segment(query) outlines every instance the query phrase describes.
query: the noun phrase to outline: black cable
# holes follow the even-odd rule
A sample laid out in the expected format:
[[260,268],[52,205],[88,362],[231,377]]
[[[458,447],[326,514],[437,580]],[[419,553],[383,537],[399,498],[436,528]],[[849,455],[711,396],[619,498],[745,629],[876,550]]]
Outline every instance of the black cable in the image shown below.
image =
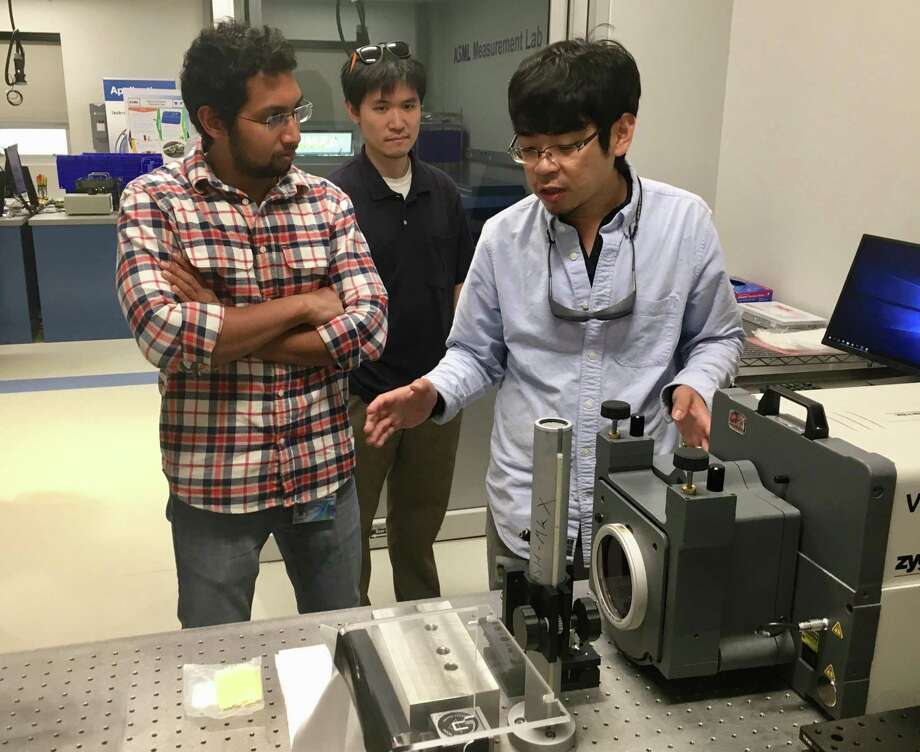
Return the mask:
[[[20,33],[15,24],[13,13],[12,0],[8,0],[8,9],[11,27],[11,34],[6,57],[4,73],[5,73],[5,81],[8,86],[13,87],[18,83],[24,83],[25,52],[20,39]],[[10,63],[12,59],[15,71],[11,76]],[[18,80],[21,72],[23,80]]]
[[[356,42],[357,46],[369,43],[364,4],[362,0],[352,0],[357,12],[359,24],[356,33]],[[335,12],[336,16],[336,22],[339,38],[347,55],[351,55],[354,51],[355,47],[346,40],[342,26],[341,13],[341,0],[336,0]],[[363,30],[363,34],[358,32]],[[361,39],[362,36],[367,38]]]
[[345,38],[341,21],[341,0],[336,0],[335,12],[337,29],[340,40],[347,55],[350,55],[353,51],[348,44]]

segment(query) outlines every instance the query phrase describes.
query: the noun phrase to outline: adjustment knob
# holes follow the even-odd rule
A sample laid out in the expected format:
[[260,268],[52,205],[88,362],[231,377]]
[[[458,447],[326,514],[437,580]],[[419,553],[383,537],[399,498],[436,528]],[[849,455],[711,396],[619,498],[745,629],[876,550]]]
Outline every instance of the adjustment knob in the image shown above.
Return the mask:
[[523,651],[538,649],[543,631],[543,625],[532,606],[524,605],[515,609],[513,616],[513,632],[516,641]]
[[583,597],[575,600],[573,604],[573,619],[575,632],[583,642],[592,641],[600,637],[602,630],[602,624],[601,617],[597,603],[593,598]]
[[601,417],[612,420],[623,420],[629,418],[631,413],[631,409],[628,402],[617,400],[607,400],[602,402],[601,411]]
[[645,419],[643,415],[636,414],[631,416],[630,421],[630,426],[629,435],[633,437],[641,437],[644,435]]
[[675,450],[673,460],[674,466],[679,469],[689,472],[696,472],[708,470],[709,465],[709,453],[700,448],[688,447],[680,447]]
[[713,464],[708,470],[706,487],[708,491],[715,492],[722,492],[724,488],[725,472],[724,466],[720,464]]

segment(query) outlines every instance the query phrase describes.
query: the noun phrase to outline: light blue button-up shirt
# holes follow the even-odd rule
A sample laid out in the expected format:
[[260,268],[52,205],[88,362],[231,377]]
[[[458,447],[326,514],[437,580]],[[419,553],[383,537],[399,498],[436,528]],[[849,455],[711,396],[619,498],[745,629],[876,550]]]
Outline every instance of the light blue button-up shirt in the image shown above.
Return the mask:
[[631,315],[611,321],[570,322],[553,317],[547,301],[547,228],[556,234],[551,258],[554,299],[572,310],[600,310],[626,297],[630,288],[632,248],[626,233],[635,218],[640,186],[633,176],[632,200],[600,229],[603,247],[591,286],[576,229],[553,217],[532,194],[485,223],[458,305],[445,357],[426,377],[434,384],[447,406],[439,421],[448,421],[464,406],[498,385],[486,488],[497,529],[506,546],[519,555],[528,557],[528,545],[518,535],[530,525],[533,433],[534,420],[555,415],[573,422],[568,536],[575,539],[580,526],[586,562],[590,556],[596,433],[609,422],[599,416],[603,399],[623,399],[646,418],[646,434],[655,438],[657,453],[672,451],[680,435],[669,417],[670,385],[691,385],[710,405],[715,389],[729,384],[737,370],[744,334],[711,213],[703,199],[668,184],[642,179],[642,208],[635,242],[637,298]]

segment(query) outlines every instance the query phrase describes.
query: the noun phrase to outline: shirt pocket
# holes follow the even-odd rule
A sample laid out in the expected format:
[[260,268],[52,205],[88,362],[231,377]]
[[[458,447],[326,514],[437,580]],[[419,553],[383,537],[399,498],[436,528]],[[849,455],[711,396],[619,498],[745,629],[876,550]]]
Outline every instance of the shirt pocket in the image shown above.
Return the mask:
[[230,277],[250,272],[253,268],[253,261],[252,252],[248,245],[235,244],[227,239],[219,241],[198,241],[186,244],[183,249],[190,263],[198,270],[206,275],[211,274],[216,274],[223,277]]
[[329,278],[329,248],[327,244],[310,240],[303,240],[290,242],[282,245],[281,249],[285,266],[289,274],[293,277],[295,284],[302,284],[315,287]]
[[610,322],[607,334],[607,344],[608,352],[618,364],[629,367],[645,367],[666,365],[673,357],[676,349],[680,329],[679,298],[676,294],[660,299],[648,299],[637,296],[633,312],[627,316]]
[[259,291],[255,281],[252,252],[248,245],[233,242],[229,237],[216,241],[197,240],[185,244],[183,249],[187,258],[198,273],[205,285],[214,292],[221,301],[231,301],[237,304],[257,302],[260,300]]

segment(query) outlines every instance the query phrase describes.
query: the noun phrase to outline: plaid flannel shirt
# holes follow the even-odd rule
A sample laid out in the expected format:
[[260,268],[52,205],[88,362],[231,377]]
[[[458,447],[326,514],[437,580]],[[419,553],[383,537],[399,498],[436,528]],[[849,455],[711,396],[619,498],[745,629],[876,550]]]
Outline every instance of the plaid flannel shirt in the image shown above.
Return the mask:
[[[385,344],[387,297],[347,196],[331,183],[292,167],[259,205],[215,176],[199,148],[193,155],[134,180],[123,193],[118,228],[116,287],[122,309],[144,356],[160,369],[162,466],[173,495],[190,505],[212,511],[240,513],[328,498],[351,477],[354,464],[353,439],[347,416],[348,372],[364,361],[379,358]],[[250,355],[216,368],[210,363],[228,305],[246,306],[332,284],[343,302],[344,313],[317,329],[336,367],[302,367],[269,362]],[[161,273],[157,260],[168,261],[173,253],[184,254],[219,298],[220,304],[180,303]]]

